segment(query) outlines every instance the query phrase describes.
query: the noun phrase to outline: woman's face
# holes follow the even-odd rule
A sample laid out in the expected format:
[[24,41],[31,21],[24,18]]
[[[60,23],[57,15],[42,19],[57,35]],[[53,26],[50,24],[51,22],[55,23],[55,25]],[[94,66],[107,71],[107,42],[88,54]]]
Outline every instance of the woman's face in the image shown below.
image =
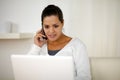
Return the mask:
[[58,17],[59,16],[52,15],[50,16],[46,16],[43,20],[43,28],[46,35],[48,39],[48,40],[53,41],[55,41],[60,38],[60,37],[62,33],[63,22],[62,24],[61,22]]

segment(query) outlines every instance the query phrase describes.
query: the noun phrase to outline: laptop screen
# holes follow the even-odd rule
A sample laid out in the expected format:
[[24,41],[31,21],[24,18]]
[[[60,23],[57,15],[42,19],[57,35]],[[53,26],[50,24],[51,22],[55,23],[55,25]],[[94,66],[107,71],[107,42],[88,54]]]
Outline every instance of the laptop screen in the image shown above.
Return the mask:
[[44,56],[36,55],[38,56],[34,55],[12,55],[11,58],[13,69],[15,80],[74,80],[74,68],[73,61],[72,57],[68,56],[70,57],[66,56]]

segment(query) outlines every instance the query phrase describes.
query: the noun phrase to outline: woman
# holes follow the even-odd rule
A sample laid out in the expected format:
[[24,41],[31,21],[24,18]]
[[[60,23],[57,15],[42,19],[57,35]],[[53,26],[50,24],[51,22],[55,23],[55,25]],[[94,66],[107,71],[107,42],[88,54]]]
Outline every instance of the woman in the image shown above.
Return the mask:
[[64,23],[63,14],[60,8],[54,5],[48,5],[43,11],[41,16],[42,28],[41,30],[37,32],[34,38],[34,44],[32,48],[29,53],[29,54],[42,55],[60,56],[72,56],[74,60],[75,72],[75,80],[90,80],[91,78],[90,74],[89,61],[86,51],[86,48],[84,44],[77,38],[72,38],[68,36],[65,35],[62,31]]

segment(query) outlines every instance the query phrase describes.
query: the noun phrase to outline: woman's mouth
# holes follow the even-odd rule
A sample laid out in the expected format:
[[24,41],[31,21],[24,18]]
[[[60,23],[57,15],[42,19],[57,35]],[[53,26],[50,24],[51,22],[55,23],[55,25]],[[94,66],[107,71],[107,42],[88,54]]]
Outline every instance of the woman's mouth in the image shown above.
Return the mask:
[[54,34],[50,35],[47,36],[50,38],[55,38],[57,36]]

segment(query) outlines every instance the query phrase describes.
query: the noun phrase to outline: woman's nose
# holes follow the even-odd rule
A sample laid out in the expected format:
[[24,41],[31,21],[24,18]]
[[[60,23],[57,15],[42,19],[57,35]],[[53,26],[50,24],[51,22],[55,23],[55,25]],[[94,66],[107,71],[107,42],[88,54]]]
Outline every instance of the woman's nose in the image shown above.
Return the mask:
[[51,34],[52,33],[54,32],[54,28],[52,26],[50,29]]

